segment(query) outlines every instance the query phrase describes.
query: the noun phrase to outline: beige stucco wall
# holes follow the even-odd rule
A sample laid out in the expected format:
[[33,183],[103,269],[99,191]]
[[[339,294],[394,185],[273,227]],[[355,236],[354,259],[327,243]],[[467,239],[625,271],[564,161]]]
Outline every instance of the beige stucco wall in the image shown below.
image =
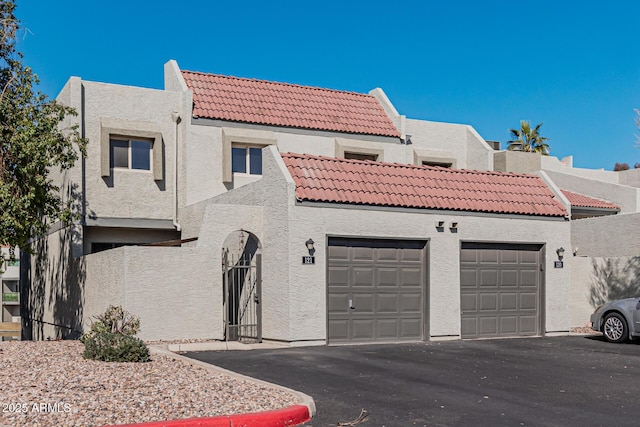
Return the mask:
[[[85,135],[88,139],[86,166],[86,186],[87,212],[90,217],[99,217],[162,219],[171,219],[173,214],[173,172],[174,157],[173,153],[175,126],[170,114],[181,106],[182,93],[134,87],[83,81],[84,113]],[[101,173],[101,119],[107,119],[122,129],[122,133],[126,136],[127,130],[134,131],[139,130],[137,124],[141,122],[160,130],[164,147],[164,180],[155,182],[152,171],[144,171],[117,169],[112,170],[110,178],[102,178]]]
[[[562,269],[553,269],[556,247],[570,247],[570,225],[568,221],[518,218],[472,216],[423,211],[388,210],[295,205],[295,188],[281,159],[271,149],[264,152],[264,175],[261,181],[226,194],[217,199],[217,203],[236,203],[240,200],[264,206],[263,235],[263,336],[267,339],[323,343],[326,339],[326,246],[328,236],[384,237],[388,238],[429,240],[429,294],[430,306],[429,315],[430,337],[460,336],[459,252],[462,241],[508,242],[545,244],[547,249],[545,264],[545,332],[564,332],[570,329],[570,270],[567,265]],[[310,237],[316,242],[316,265],[301,265],[301,257],[307,254],[304,242]],[[435,220],[454,221],[459,223],[457,233],[436,231]]]
[[571,265],[572,269],[572,287],[571,298],[579,303],[572,305],[572,326],[589,326],[589,317],[597,306],[609,300],[640,296],[640,253],[634,256],[606,257],[578,256],[573,258]]
[[640,188],[592,179],[590,179],[568,173],[563,173],[555,171],[545,171],[547,174],[559,188],[607,200],[613,202],[621,207],[621,213],[640,212]]
[[578,255],[599,257],[640,256],[640,213],[633,213],[610,216],[580,219],[571,222],[573,248],[578,248]]

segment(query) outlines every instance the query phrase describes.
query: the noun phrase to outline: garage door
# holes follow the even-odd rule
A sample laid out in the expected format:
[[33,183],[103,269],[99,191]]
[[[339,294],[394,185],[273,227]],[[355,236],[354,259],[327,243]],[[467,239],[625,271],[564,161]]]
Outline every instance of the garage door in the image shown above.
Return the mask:
[[461,338],[502,337],[515,336],[534,336],[540,334],[541,314],[541,249],[539,245],[495,245],[464,243],[461,250]]
[[328,340],[330,344],[343,343],[421,340],[424,336],[425,278],[426,241],[418,241],[330,238],[328,248]]

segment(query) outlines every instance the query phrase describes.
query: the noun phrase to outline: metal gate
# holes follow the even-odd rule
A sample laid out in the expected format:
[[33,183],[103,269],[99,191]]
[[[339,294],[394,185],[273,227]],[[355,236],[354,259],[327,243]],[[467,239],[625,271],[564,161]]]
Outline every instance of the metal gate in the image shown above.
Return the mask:
[[223,278],[225,334],[225,341],[262,342],[261,319],[261,308],[260,304],[261,294],[261,255],[244,252],[237,258],[225,248],[223,252]]

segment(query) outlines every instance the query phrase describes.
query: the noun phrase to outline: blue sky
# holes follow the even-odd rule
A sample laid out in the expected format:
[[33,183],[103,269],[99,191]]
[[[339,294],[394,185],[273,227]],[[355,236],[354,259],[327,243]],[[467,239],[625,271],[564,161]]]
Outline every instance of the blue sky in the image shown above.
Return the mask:
[[640,163],[640,148],[636,148],[635,108],[640,108],[640,33],[638,29],[640,2],[636,1],[472,1],[370,1],[325,0],[321,2],[289,1],[217,1],[67,0],[45,1],[17,0],[16,14],[26,29],[20,34],[18,48],[41,79],[41,90],[54,98],[71,75],[89,80],[156,88],[163,88],[163,63],[174,58],[182,69],[286,82],[360,92],[381,86],[400,114],[419,119],[470,124],[487,140],[508,141],[510,128],[519,127],[520,119],[543,124],[540,132],[549,139],[552,155],[562,157],[573,154],[575,167],[612,169],[616,162]]

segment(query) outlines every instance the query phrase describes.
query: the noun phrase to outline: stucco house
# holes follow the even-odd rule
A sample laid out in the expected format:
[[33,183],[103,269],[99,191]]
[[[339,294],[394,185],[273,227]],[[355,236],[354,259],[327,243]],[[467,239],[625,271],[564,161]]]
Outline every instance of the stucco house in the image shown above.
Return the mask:
[[49,236],[33,242],[35,256],[23,256],[22,312],[25,338],[78,337],[92,317],[117,303],[141,318],[141,338],[152,340],[193,339],[274,340],[297,345],[384,342],[510,336],[536,336],[568,332],[590,310],[587,297],[574,298],[585,285],[572,283],[573,224],[582,200],[600,201],[595,213],[622,214],[633,197],[603,200],[569,179],[559,179],[543,167],[514,172],[510,154],[502,156],[470,126],[410,119],[398,113],[380,88],[365,94],[181,70],[174,60],[165,64],[165,89],[158,90],[93,82],[71,77],[57,99],[77,109],[81,134],[88,139],[87,158],[59,177],[63,199],[71,201],[81,218],[75,224],[53,224]]

